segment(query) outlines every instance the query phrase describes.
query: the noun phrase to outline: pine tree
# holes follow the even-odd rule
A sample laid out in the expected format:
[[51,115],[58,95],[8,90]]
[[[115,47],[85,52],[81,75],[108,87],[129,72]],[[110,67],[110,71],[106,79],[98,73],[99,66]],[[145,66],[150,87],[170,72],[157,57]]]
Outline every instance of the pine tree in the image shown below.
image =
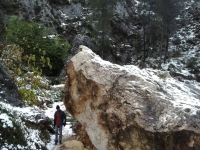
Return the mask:
[[99,48],[96,50],[100,55],[103,59],[105,57],[105,53],[108,52],[109,54],[109,52],[105,50],[108,49],[109,41],[108,39],[111,32],[111,21],[113,14],[113,6],[117,0],[91,0],[87,1],[89,2],[91,9],[91,14],[90,19],[92,22],[94,27],[94,31],[92,34],[96,42],[97,41],[98,41],[97,45],[99,45]]
[[161,23],[160,25],[161,29],[160,46],[160,62],[159,67],[160,67],[163,60],[162,61],[163,52],[164,50],[164,62],[166,61],[168,49],[169,38],[172,33],[174,32],[176,24],[175,23],[175,18],[180,14],[183,4],[184,0],[155,0],[154,10],[158,15],[160,17]]

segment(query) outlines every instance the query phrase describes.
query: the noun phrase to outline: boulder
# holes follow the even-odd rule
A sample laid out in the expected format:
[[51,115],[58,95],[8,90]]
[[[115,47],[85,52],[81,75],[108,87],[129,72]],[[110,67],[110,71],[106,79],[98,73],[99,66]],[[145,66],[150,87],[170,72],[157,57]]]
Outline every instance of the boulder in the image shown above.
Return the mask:
[[27,117],[26,120],[33,126],[38,129],[45,129],[49,130],[52,123],[51,119],[45,115],[42,111],[38,110],[31,109],[33,110],[30,111],[34,111],[35,114],[32,115]]
[[84,146],[82,142],[76,140],[73,140],[69,141],[64,142],[64,145],[63,143],[64,146],[62,146],[63,149],[68,150],[89,150],[85,148],[84,147]]
[[[148,69],[140,69],[136,66],[131,65],[121,66],[103,60],[88,48],[84,46],[80,46],[77,54],[69,60],[67,68],[68,79],[65,82],[65,91],[64,102],[67,109],[79,122],[86,132],[93,145],[99,150],[119,150],[117,149],[129,150],[200,150],[200,95],[199,93],[200,85],[194,81],[193,85],[186,86],[184,82],[181,82],[171,77],[167,71],[164,72],[159,70]],[[191,89],[191,86],[196,87]]]

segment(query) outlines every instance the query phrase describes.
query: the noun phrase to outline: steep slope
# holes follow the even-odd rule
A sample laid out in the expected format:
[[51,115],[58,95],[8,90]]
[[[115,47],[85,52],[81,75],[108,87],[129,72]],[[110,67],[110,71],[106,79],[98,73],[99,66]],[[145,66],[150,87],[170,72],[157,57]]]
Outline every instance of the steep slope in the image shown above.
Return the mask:
[[200,8],[199,2],[194,3],[186,5],[187,6],[184,11],[184,14],[186,14],[186,17],[189,22],[186,26],[184,26],[178,30],[176,34],[171,38],[171,42],[177,43],[174,41],[178,41],[178,45],[171,44],[170,48],[171,58],[166,64],[163,64],[163,68],[164,70],[168,70],[170,71],[172,75],[176,76],[180,81],[189,80],[191,79],[200,82],[200,60],[198,59],[200,56],[200,38],[199,34],[200,26],[199,22],[200,20],[199,13],[200,15]]
[[13,80],[9,74],[8,74],[6,69],[1,63],[0,66],[0,92],[1,90],[0,97],[0,102],[5,102],[9,103],[14,106],[23,106],[23,103],[19,94],[19,92],[16,85],[15,85]]

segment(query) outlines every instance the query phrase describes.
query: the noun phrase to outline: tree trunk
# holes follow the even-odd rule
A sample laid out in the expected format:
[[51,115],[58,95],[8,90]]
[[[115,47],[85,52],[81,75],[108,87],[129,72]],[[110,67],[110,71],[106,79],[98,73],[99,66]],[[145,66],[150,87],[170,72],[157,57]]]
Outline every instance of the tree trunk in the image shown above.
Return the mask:
[[164,63],[166,63],[167,54],[168,52],[169,38],[169,33],[167,28],[167,30],[166,33],[167,31],[166,35],[165,48],[164,59]]
[[144,23],[143,24],[143,62],[145,62],[145,61],[146,55],[145,57],[146,53],[145,55],[146,51],[146,31]]
[[160,48],[160,55],[159,66],[157,67],[161,68],[162,60],[162,56],[163,42],[163,32],[161,35]]

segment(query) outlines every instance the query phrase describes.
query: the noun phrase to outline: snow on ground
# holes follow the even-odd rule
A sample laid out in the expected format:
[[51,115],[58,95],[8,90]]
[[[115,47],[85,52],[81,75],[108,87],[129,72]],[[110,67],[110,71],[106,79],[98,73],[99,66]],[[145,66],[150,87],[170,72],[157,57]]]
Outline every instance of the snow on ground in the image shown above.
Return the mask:
[[[64,106],[63,102],[55,102],[53,105],[53,107],[46,110],[45,111],[45,115],[48,116],[48,117],[53,119],[55,111],[56,111],[56,106],[59,105],[61,110],[65,110],[65,106]],[[63,137],[67,137],[72,135],[74,134],[71,128],[71,126],[69,122],[68,121],[66,126],[63,126]],[[52,150],[54,148],[55,144],[55,135],[51,135],[51,139],[50,143],[47,144],[47,146],[48,150]]]
[[[27,141],[28,146],[25,147],[20,145],[14,147],[11,143],[11,145],[7,145],[9,144],[5,143],[6,146],[0,148],[1,150],[5,150],[14,149],[12,150],[19,149],[26,149],[37,150],[36,146],[35,145],[36,143],[40,145],[46,146],[48,150],[52,150],[54,146],[54,141],[55,135],[50,134],[51,141],[46,145],[40,138],[39,136],[40,132],[39,130],[28,128],[20,117],[21,116],[26,117],[24,118],[29,118],[29,120],[34,116],[39,113],[39,112],[44,111],[45,115],[48,117],[53,119],[55,111],[56,111],[56,105],[59,105],[61,109],[61,110],[65,110],[65,106],[64,106],[63,102],[54,102],[52,108],[47,107],[47,109],[46,110],[42,110],[35,106],[36,107],[24,107],[22,108],[18,107],[14,107],[9,104],[8,104],[1,102],[0,101],[0,105],[1,109],[3,109],[9,112],[9,114],[5,113],[0,114],[0,119],[2,124],[3,122],[3,127],[5,128],[9,127],[13,128],[13,119],[11,116],[12,114],[16,114],[17,118],[14,118],[17,123],[19,124],[23,132],[24,130],[25,137]],[[63,137],[67,137],[68,136],[73,135],[73,133],[69,121],[65,127],[63,127]],[[2,139],[0,139],[0,140],[4,140]]]

